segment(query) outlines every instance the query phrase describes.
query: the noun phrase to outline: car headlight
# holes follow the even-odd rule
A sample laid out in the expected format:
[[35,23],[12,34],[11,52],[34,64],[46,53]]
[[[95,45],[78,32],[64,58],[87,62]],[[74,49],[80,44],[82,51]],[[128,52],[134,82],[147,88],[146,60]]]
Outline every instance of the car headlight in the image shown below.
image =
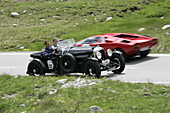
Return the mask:
[[110,58],[112,55],[113,51],[110,49],[107,50],[107,54]]
[[102,57],[102,53],[98,51],[97,53],[96,51],[96,57],[99,59],[103,58]]

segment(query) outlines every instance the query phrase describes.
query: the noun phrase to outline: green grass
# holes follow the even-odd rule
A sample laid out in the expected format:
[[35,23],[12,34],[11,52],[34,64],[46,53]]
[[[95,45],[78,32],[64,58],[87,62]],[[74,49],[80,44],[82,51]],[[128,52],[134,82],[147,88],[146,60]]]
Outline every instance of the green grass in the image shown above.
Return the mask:
[[[0,96],[0,113],[20,113],[24,111],[27,113],[60,113],[64,112],[73,113],[87,113],[90,106],[97,106],[101,108],[104,113],[136,113],[167,113],[170,111],[170,86],[154,85],[150,83],[144,83],[146,84],[138,83],[134,84],[130,83],[125,83],[118,81],[114,81],[103,78],[96,84],[79,88],[67,87],[69,88],[61,88],[61,85],[56,84],[57,80],[65,78],[68,79],[66,83],[77,79],[77,77],[68,77],[64,76],[60,77],[39,77],[23,76],[13,77],[15,76],[2,75],[0,78],[0,89],[1,87]],[[52,95],[49,95],[49,90],[50,92],[53,88],[58,89],[56,93]],[[8,94],[15,95],[14,98],[4,98],[4,95],[10,95]],[[91,80],[98,81],[91,78],[86,79]]]
[[[148,35],[159,38],[159,45],[152,51],[155,53],[170,53],[170,42],[169,35],[164,34],[170,31],[167,29],[163,30],[161,29],[164,25],[169,24],[170,15],[169,6],[169,0],[105,0],[65,0],[57,2],[54,0],[6,0],[2,0],[0,6],[0,51],[31,51],[40,50],[44,47],[43,43],[46,39],[52,41],[52,38],[57,36],[57,37],[66,39],[69,38],[73,38],[77,41],[92,35],[107,33],[116,32],[126,32],[135,33],[143,35]],[[14,18],[10,16],[10,12],[18,12],[20,15]],[[145,31],[138,32],[138,28],[145,28]],[[113,17],[113,20],[105,21],[107,17]],[[17,24],[16,28],[12,24]],[[164,19],[160,19],[160,17],[164,17]],[[53,17],[57,15],[59,17]]]

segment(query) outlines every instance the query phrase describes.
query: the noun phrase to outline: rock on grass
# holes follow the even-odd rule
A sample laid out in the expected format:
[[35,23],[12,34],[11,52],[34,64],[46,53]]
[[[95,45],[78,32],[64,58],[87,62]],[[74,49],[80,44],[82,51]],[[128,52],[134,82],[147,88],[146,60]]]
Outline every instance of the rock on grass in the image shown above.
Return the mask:
[[102,112],[102,109],[97,106],[91,106],[88,111],[91,113],[93,113],[97,111]]
[[67,80],[68,79],[61,79],[57,81],[56,80],[56,84],[65,84]]
[[19,13],[15,12],[13,12],[9,15],[11,15],[11,17],[15,17],[19,16]]
[[170,25],[165,25],[161,28],[164,29],[170,28]]

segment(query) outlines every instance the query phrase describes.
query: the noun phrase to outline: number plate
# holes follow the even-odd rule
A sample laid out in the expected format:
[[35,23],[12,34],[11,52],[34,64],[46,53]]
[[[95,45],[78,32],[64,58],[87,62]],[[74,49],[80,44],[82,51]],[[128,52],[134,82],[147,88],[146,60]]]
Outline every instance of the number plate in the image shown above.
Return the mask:
[[149,50],[149,46],[144,47],[140,48],[140,51],[144,51]]

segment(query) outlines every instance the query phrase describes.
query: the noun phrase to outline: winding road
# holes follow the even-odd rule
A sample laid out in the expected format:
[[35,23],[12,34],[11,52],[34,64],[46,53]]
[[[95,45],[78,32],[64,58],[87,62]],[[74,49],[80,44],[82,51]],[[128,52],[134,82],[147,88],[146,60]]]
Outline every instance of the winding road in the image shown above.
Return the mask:
[[[126,63],[126,67],[122,74],[114,74],[110,72],[105,72],[107,71],[102,72],[102,75],[105,76],[109,76],[108,78],[110,79],[124,81],[122,82],[141,83],[146,83],[148,82],[157,84],[170,85],[170,54],[149,54],[147,57],[143,58],[138,57],[134,58],[128,62]],[[27,66],[29,62],[31,59],[29,56],[32,52],[1,52],[0,55],[0,75],[4,74],[8,74],[14,76],[18,75],[25,76],[26,76],[26,72]]]

